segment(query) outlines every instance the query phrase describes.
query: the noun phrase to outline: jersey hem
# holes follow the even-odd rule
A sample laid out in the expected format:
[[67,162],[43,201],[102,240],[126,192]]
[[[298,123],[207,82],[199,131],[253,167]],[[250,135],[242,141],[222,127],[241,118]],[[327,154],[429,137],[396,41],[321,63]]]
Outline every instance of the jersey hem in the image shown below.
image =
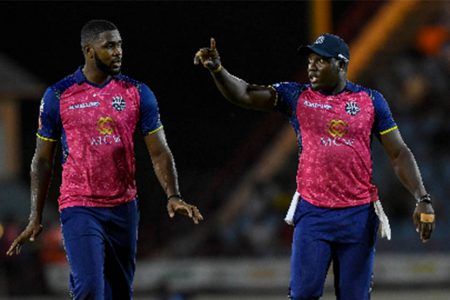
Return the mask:
[[378,199],[378,197],[374,199],[371,198],[363,200],[358,200],[356,204],[354,203],[343,203],[336,205],[332,206],[324,205],[325,204],[320,202],[308,199],[306,199],[302,196],[300,196],[302,200],[303,200],[315,206],[323,208],[333,209],[346,208],[355,207],[372,203],[376,202]]
[[104,208],[113,207],[128,203],[133,201],[137,199],[136,195],[130,199],[126,200],[121,200],[116,202],[108,203],[103,203],[95,202],[87,200],[80,200],[67,203],[60,205],[59,206],[59,210],[60,212],[64,209],[72,207],[85,207],[100,208]]

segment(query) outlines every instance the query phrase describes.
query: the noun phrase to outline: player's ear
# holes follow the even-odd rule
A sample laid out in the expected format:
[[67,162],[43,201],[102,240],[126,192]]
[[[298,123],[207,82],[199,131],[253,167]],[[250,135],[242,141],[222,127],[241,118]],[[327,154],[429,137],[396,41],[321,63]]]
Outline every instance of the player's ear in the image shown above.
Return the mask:
[[344,73],[347,69],[347,65],[348,65],[345,61],[341,60],[338,60],[338,66],[340,71],[344,71]]
[[93,48],[88,44],[83,46],[82,47],[82,51],[85,57],[88,58],[93,58]]

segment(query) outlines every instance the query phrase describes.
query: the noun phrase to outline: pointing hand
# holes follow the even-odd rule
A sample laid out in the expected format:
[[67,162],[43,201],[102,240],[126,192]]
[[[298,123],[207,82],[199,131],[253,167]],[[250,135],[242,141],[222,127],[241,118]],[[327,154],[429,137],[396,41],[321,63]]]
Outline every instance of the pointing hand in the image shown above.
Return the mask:
[[210,38],[210,47],[208,48],[200,48],[196,53],[194,59],[194,64],[197,65],[201,63],[204,67],[211,71],[216,72],[220,70],[221,68],[221,63],[219,54],[216,47],[216,42],[214,38]]

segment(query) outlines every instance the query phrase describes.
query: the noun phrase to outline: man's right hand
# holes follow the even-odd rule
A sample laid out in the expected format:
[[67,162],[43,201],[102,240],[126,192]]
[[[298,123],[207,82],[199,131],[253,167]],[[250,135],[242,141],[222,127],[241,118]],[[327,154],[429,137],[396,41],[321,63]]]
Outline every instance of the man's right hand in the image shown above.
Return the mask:
[[419,202],[414,211],[413,216],[413,220],[417,231],[422,242],[427,242],[431,237],[432,232],[435,228],[435,215],[434,210],[431,203]]
[[197,65],[201,63],[204,67],[213,72],[215,72],[221,69],[221,63],[219,54],[216,47],[216,43],[214,38],[210,38],[210,47],[208,48],[200,48],[196,53],[194,59],[194,64]]
[[12,243],[6,254],[11,257],[14,254],[18,255],[20,252],[22,244],[27,241],[34,242],[35,238],[41,233],[43,227],[42,226],[39,222],[34,221],[30,221],[27,226],[22,232]]

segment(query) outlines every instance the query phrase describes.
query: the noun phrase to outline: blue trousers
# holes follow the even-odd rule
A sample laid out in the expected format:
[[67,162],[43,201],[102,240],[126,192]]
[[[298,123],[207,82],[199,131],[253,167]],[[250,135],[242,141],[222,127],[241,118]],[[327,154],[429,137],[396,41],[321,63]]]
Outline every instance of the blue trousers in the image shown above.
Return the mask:
[[298,300],[312,300],[319,299],[323,294],[324,285],[327,273],[332,261],[333,264],[335,293],[338,300],[366,300],[370,299],[371,282],[372,278],[376,239],[379,222],[374,210],[373,204],[369,204],[347,208],[330,209],[317,207],[302,199],[297,206],[294,218],[295,225],[292,248],[290,294],[291,299]]
[[135,269],[136,246],[139,214],[136,200],[125,204],[109,208],[87,207],[73,207],[62,209],[60,216],[64,245],[70,267],[70,291],[72,299],[80,300],[127,299],[132,299],[132,285]]

